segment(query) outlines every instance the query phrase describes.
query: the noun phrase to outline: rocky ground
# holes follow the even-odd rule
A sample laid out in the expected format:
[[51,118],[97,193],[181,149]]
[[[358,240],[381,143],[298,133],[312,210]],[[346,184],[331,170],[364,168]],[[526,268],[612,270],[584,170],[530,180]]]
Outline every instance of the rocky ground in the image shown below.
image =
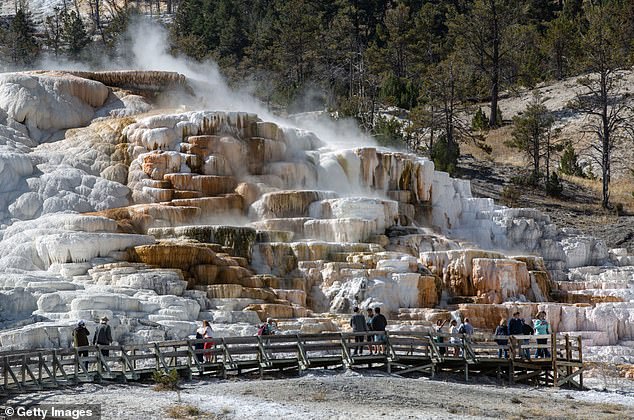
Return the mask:
[[411,418],[422,419],[455,418],[583,418],[588,419],[631,418],[634,408],[634,393],[589,391],[583,392],[519,386],[503,387],[487,382],[465,384],[451,377],[442,377],[436,380],[425,378],[404,378],[378,371],[363,372],[314,370],[299,377],[283,378],[193,381],[181,384],[181,392],[152,390],[152,384],[106,385],[87,384],[63,390],[47,391],[14,397],[6,401],[6,406],[41,404],[100,404],[103,411],[102,419],[131,419],[194,418],[225,419],[257,418],[266,419],[338,419]]

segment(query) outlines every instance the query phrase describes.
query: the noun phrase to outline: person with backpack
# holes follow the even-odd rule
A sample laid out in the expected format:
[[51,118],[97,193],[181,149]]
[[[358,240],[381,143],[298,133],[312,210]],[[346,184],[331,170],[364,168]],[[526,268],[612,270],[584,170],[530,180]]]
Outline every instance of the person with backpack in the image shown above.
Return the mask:
[[[468,340],[471,335],[473,335],[474,329],[470,322],[469,318],[465,318],[463,323],[459,326],[458,333],[463,335],[462,339]],[[464,349],[461,350],[461,355],[464,355]]]
[[465,318],[464,322],[460,327],[458,332],[461,334],[465,334],[465,335],[469,336],[473,335],[474,331],[474,329],[470,322],[469,318]]
[[[387,320],[384,315],[380,313],[380,307],[376,307],[374,310],[375,314],[371,322],[373,332],[374,331],[381,332],[385,333],[387,324]],[[382,353],[385,354],[386,352],[385,343],[387,338],[385,334],[376,334],[375,337],[375,342],[379,343],[376,350],[378,354]]]
[[[507,322],[503,317],[499,324],[496,328],[494,332],[495,336],[508,336],[508,327]],[[495,339],[496,343],[500,346],[508,346],[508,339]],[[498,358],[502,358],[502,348],[498,348]],[[508,348],[504,348],[504,358],[508,358]]]
[[[87,329],[83,320],[80,320],[77,325],[72,332],[74,348],[89,346],[90,345],[88,337],[90,333],[88,329]],[[88,350],[81,350],[77,352],[79,357],[88,357]],[[88,369],[88,363],[86,360],[84,363],[86,370]]]
[[[105,316],[101,318],[100,323],[97,327],[93,339],[92,344],[95,345],[109,346],[113,342],[111,328],[108,324],[109,319]],[[102,355],[107,357],[109,354],[109,349],[100,349]]]
[[[350,320],[350,325],[352,329],[353,333],[359,333],[368,331],[367,324],[364,315],[360,312],[359,307],[354,307],[354,314]],[[363,354],[363,347],[364,335],[355,335],[354,338],[355,343],[353,355]]]
[[259,326],[257,333],[258,336],[262,336],[271,335],[275,334],[275,326],[273,322],[273,319],[269,317],[268,319],[267,317],[267,322]]

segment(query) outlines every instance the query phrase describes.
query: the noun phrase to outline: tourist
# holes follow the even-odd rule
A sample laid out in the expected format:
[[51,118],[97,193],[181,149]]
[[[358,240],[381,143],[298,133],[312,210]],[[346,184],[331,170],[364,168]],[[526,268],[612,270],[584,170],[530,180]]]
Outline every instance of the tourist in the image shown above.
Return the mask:
[[474,329],[470,322],[469,318],[465,318],[464,322],[461,326],[459,330],[459,333],[468,335],[469,336],[473,335],[474,331]]
[[204,360],[203,351],[204,347],[204,343],[202,341],[198,341],[203,339],[203,335],[197,329],[195,335],[189,337],[196,340],[196,342],[194,346],[196,358],[197,358],[198,362],[202,363]]
[[[93,337],[93,345],[109,346],[113,342],[111,328],[108,324],[109,319],[105,316],[101,318],[100,324],[97,327],[95,333]],[[100,349],[102,355],[108,357],[109,355],[109,349]]]
[[442,320],[438,319],[436,323],[435,329],[436,335],[434,338],[434,341],[439,344],[438,348],[440,355],[444,355],[446,351],[446,348],[442,345],[444,342],[444,338],[441,334],[443,333],[443,328],[447,320]]
[[[536,335],[547,335],[551,334],[548,321],[545,319],[546,315],[545,311],[541,311],[537,313],[537,318],[534,322],[534,329]],[[535,358],[539,358],[541,357],[546,358],[550,358],[551,354],[547,348],[538,348],[535,355]],[[547,344],[548,340],[546,339],[537,339],[537,345],[543,345]]]
[[[350,325],[352,329],[353,333],[359,333],[368,331],[367,324],[364,315],[360,312],[359,307],[354,307],[354,314],[350,320]],[[362,344],[364,340],[364,335],[355,335],[354,337],[355,345],[353,354],[356,355],[363,354]]]
[[[458,333],[464,335],[460,338],[465,339],[469,339],[472,334],[473,336],[474,329],[470,322],[469,318],[465,318],[464,322],[463,322],[458,330]],[[463,354],[462,350],[461,352],[461,356]]]
[[[525,336],[534,334],[534,329],[522,319],[522,335],[526,335]],[[531,355],[530,354],[530,349],[528,346],[529,342],[530,344],[530,339],[525,339],[523,340],[524,352],[524,356],[525,358],[530,360]]]
[[[372,308],[368,308],[367,311],[367,318],[366,322],[367,328],[368,331],[372,331],[372,320],[374,316],[374,312]],[[373,342],[373,337],[372,335],[368,335],[366,339],[368,343],[369,353],[372,354],[374,353],[374,347],[371,343]]]
[[372,330],[378,332],[382,332],[382,334],[375,335],[375,340],[378,344],[376,350],[378,354],[382,353],[385,354],[386,352],[385,343],[387,339],[385,332],[386,331],[387,321],[384,315],[380,313],[380,307],[376,307],[374,310],[375,314],[371,321]]
[[213,347],[215,343],[211,340],[213,337],[213,331],[208,320],[202,320],[202,326],[196,332],[201,335],[205,340],[203,348],[205,350],[204,353],[205,363],[211,363],[212,359],[212,352],[210,351]]
[[[508,327],[506,319],[502,318],[499,324],[496,328],[494,334],[497,336],[507,336],[509,335],[508,331]],[[500,346],[504,346],[504,357],[508,359],[508,348],[505,346],[508,346],[508,339],[495,339],[496,343]],[[498,358],[502,358],[502,348],[498,348]]]
[[[80,320],[77,325],[74,329],[72,333],[74,346],[76,348],[89,346],[90,345],[88,337],[90,333],[88,329],[87,329],[83,320]],[[88,356],[88,350],[79,350],[78,354],[79,358]],[[85,368],[88,369],[88,363],[86,360],[84,363]]]
[[272,335],[276,334],[277,330],[277,325],[274,323],[273,318],[269,317],[268,316],[265,326],[264,330],[262,334],[263,335]]
[[509,335],[521,335],[522,333],[522,326],[523,322],[520,318],[520,312],[518,311],[514,312],[512,317],[508,322],[508,331]]
[[513,313],[512,318],[508,322],[508,336],[523,335],[523,322],[520,318],[520,313],[521,312],[517,311]]
[[452,344],[453,352],[453,356],[456,357],[458,356],[458,352],[460,341],[459,337],[458,339],[459,330],[456,319],[452,319],[450,323],[450,327],[449,332],[452,336],[450,339],[450,344]]

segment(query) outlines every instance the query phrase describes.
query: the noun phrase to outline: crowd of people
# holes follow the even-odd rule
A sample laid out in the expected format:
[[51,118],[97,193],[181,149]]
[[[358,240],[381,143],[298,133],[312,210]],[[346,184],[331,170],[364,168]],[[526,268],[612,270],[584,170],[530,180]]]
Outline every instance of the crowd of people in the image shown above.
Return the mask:
[[[499,324],[494,331],[495,336],[500,336],[495,341],[500,347],[498,351],[498,357],[509,358],[508,341],[508,336],[526,336],[531,335],[546,336],[552,333],[544,311],[538,312],[531,324],[520,318],[520,312],[516,311],[510,319],[501,319]],[[461,355],[461,340],[462,336],[468,337],[474,334],[474,328],[469,318],[465,318],[460,325],[456,319],[446,320],[437,320],[434,331],[441,334],[435,336],[434,341],[439,344],[438,349],[441,355],[457,356]],[[387,321],[380,311],[380,307],[367,309],[367,317],[362,314],[359,307],[355,307],[350,322],[353,333],[362,333],[370,331],[385,331]],[[353,355],[362,355],[364,347],[368,347],[370,354],[379,353],[385,353],[385,334],[377,335],[364,335],[356,334],[354,338]],[[533,358],[551,358],[550,350],[545,346],[548,342],[548,338],[536,338],[537,344],[545,347],[537,347]],[[528,347],[530,340],[523,337],[519,342],[520,346],[520,356],[527,359],[531,358],[531,351]],[[450,327],[444,329],[448,321]],[[442,333],[449,333],[446,338]],[[366,339],[368,344],[364,346]]]
[[[387,338],[385,333],[388,323],[386,318],[381,312],[381,307],[368,308],[365,316],[358,307],[354,307],[353,313],[349,323],[354,335],[353,355],[362,355],[366,346],[370,354],[386,354],[387,349],[385,345]],[[495,336],[500,336],[494,340],[500,347],[498,351],[498,357],[509,358],[508,346],[508,336],[527,335],[546,336],[552,333],[544,311],[538,312],[531,324],[520,318],[520,311],[515,311],[510,319],[501,319],[494,332]],[[437,347],[441,355],[447,354],[449,349],[453,356],[458,356],[460,352],[461,336],[469,337],[474,333],[474,329],[468,317],[461,324],[455,319],[449,320],[449,329],[444,330],[448,320],[437,320],[434,330],[439,334],[434,339],[438,344],[445,343],[445,337],[442,333],[448,333],[448,345],[443,344]],[[213,330],[209,321],[203,320],[200,328],[196,330],[195,338],[199,340],[206,339],[195,344],[197,356],[200,362],[212,362]],[[104,316],[100,321],[92,338],[92,345],[109,346],[113,341],[111,328],[108,324],[109,319]],[[86,326],[86,322],[80,319],[73,331],[73,343],[76,348],[83,348],[90,345],[90,333]],[[257,336],[264,336],[276,334],[277,327],[272,318],[268,318],[266,322],[258,327]],[[547,338],[536,338],[537,344],[543,346],[536,349],[534,358],[550,358],[551,354],[545,345],[549,342]],[[531,358],[528,338],[519,339],[521,356],[527,359]],[[88,351],[84,349],[78,351],[79,357],[88,357]],[[101,355],[108,356],[110,351],[106,348],[100,348]],[[367,334],[373,331],[377,334]]]
[[381,334],[355,335],[355,341],[356,345],[354,346],[353,355],[362,355],[364,346],[362,343],[366,340],[369,354],[385,354],[387,350],[385,344],[386,340],[385,331],[388,324],[385,316],[381,312],[380,307],[372,308],[367,308],[367,317],[362,314],[359,307],[355,307],[353,311],[354,313],[350,320],[350,325],[354,333],[378,332]]
[[[537,336],[542,335],[546,336],[551,333],[550,326],[546,318],[546,313],[543,311],[538,312],[535,320],[533,320],[532,325],[528,323],[522,318],[520,318],[520,312],[516,311],[509,320],[501,319],[499,324],[494,332],[496,336],[525,335],[523,336],[535,335]],[[522,347],[520,355],[527,359],[531,358],[530,348],[528,348],[529,340],[525,338],[518,341]],[[537,348],[534,357],[537,358],[550,358],[550,351],[546,348]],[[496,340],[497,344],[501,346],[508,346],[508,339],[502,338]],[[508,349],[504,349],[504,353],[501,348],[498,352],[498,357],[502,357],[502,352],[505,358],[509,357]],[[536,341],[538,345],[545,345],[549,341],[545,338],[538,339]]]

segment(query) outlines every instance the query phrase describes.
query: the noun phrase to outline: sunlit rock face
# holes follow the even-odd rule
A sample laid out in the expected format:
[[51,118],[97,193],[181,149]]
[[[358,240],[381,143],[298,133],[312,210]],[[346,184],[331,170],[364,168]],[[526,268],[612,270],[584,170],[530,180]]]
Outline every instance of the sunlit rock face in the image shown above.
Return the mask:
[[604,347],[614,349],[615,360],[634,361],[625,349],[633,341],[633,256],[623,249],[609,250],[601,242],[573,231],[560,231],[544,214],[532,209],[511,209],[496,205],[491,199],[472,197],[469,183],[435,170],[432,162],[417,155],[374,147],[343,149],[331,146],[311,132],[267,121],[251,113],[200,110],[175,105],[164,111],[149,99],[177,87],[181,98],[194,93],[183,76],[171,72],[120,72],[28,73],[5,74],[0,82],[0,349],[69,346],[73,324],[83,318],[92,331],[101,316],[110,317],[116,343],[133,343],[188,337],[201,319],[211,320],[216,336],[255,335],[259,323],[272,316],[282,332],[315,333],[345,329],[352,307],[381,307],[393,330],[428,331],[437,319],[470,317],[477,330],[490,331],[517,309],[527,321],[544,309],[554,330],[582,336],[593,354],[605,355]]
[[485,303],[501,303],[514,297],[522,295],[526,297],[530,284],[530,280],[528,271],[524,262],[507,259],[497,259],[477,258],[472,261],[473,265],[472,278],[478,302]]

